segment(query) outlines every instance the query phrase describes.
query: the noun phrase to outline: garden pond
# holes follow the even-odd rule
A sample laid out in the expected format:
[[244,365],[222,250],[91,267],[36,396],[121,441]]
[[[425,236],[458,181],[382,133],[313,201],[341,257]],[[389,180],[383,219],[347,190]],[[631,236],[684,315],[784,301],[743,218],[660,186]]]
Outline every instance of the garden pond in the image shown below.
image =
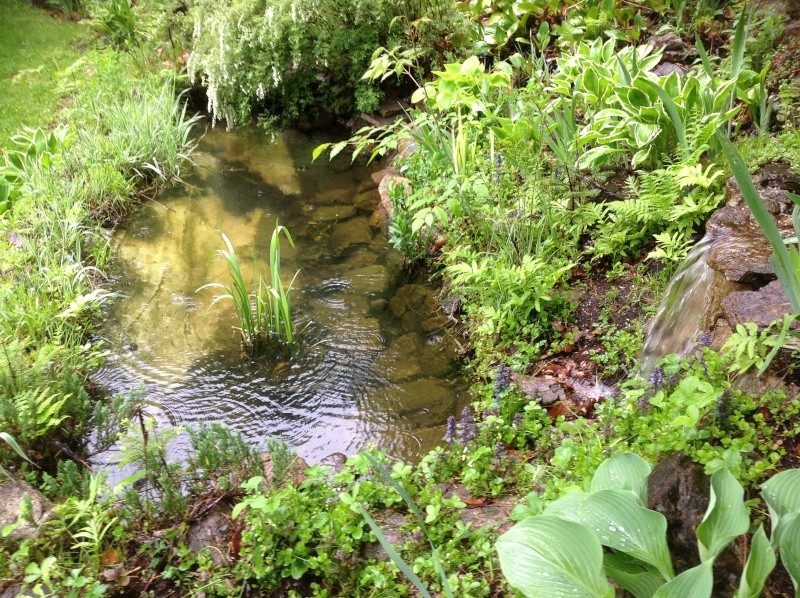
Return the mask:
[[[119,296],[109,305],[102,333],[109,356],[94,380],[105,391],[125,393],[144,387],[147,412],[161,425],[196,426],[213,422],[224,423],[263,449],[271,436],[280,438],[312,464],[334,453],[352,454],[373,444],[400,458],[416,459],[442,441],[446,419],[469,403],[455,344],[435,296],[435,288],[407,274],[401,254],[392,249],[376,212],[379,198],[370,170],[345,158],[311,163],[312,149],[330,136],[287,131],[270,140],[262,131],[245,129],[233,133],[211,128],[200,141],[186,184],[170,190],[144,205],[115,236],[113,244],[117,275],[110,285]],[[278,221],[289,229],[296,247],[282,240],[282,277],[287,284],[297,271],[292,293],[298,339],[291,359],[250,360],[242,354],[232,303],[228,299],[215,301],[220,289],[198,289],[211,282],[229,283],[228,267],[215,251],[223,246],[222,232],[231,239],[249,282],[254,268],[267,276],[270,237]],[[178,457],[189,444],[182,434],[169,450]]]

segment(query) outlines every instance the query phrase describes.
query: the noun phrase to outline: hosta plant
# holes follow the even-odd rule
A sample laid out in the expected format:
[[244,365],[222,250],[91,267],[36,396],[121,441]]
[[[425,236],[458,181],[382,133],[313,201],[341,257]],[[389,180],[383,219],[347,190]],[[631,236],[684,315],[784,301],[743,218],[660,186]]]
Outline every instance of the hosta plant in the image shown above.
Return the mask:
[[[676,576],[666,539],[667,520],[661,513],[647,508],[647,481],[651,466],[633,453],[618,453],[598,467],[588,490],[569,493],[549,505],[542,514],[526,518],[500,537],[496,545],[503,572],[511,585],[527,596],[612,598],[616,591],[611,581],[637,598],[707,598],[711,596],[714,582],[712,566],[715,560],[732,541],[750,529],[749,509],[745,505],[743,488],[726,468],[712,474],[709,505],[697,532],[700,564]],[[770,511],[772,533],[769,539],[761,525],[752,537],[750,552],[736,594],[736,598],[758,598],[776,562],[776,550],[797,587],[800,576],[800,469],[780,472],[762,485],[762,496]]]

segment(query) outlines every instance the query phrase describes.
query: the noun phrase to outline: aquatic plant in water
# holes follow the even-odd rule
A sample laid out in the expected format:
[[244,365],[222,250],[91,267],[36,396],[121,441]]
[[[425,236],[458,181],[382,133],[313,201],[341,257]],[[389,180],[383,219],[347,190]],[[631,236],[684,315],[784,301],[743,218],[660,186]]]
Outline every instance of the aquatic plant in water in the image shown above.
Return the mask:
[[294,243],[288,229],[277,223],[272,235],[269,254],[270,274],[270,284],[267,284],[262,276],[254,274],[254,290],[250,292],[245,283],[238,259],[230,239],[222,232],[222,237],[227,249],[220,249],[216,252],[226,260],[231,276],[231,284],[210,283],[201,287],[198,291],[208,288],[221,288],[226,292],[214,299],[214,303],[222,299],[232,299],[244,350],[252,357],[285,352],[291,348],[294,338],[291,303],[291,291],[297,272],[287,287],[283,285],[280,275],[280,237],[282,233],[294,248]]

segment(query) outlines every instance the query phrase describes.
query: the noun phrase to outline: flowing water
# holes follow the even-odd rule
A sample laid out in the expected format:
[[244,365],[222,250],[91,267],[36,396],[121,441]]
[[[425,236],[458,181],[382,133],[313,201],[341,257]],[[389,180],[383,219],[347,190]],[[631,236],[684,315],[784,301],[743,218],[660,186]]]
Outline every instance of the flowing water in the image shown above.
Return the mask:
[[[442,441],[446,416],[457,413],[468,401],[458,369],[457,355],[430,287],[406,278],[401,255],[389,247],[387,236],[369,221],[379,198],[369,171],[343,160],[310,162],[312,148],[327,139],[286,132],[271,143],[256,131],[230,133],[212,130],[203,138],[194,159],[198,165],[184,187],[173,189],[142,208],[114,239],[115,262],[119,270],[114,289],[122,295],[109,309],[103,333],[110,356],[95,381],[108,391],[125,393],[145,385],[147,410],[161,425],[195,425],[219,421],[241,432],[262,449],[270,436],[280,437],[312,463],[334,452],[351,454],[373,443],[400,457],[413,459]],[[252,360],[242,357],[231,302],[215,301],[216,289],[196,290],[209,282],[228,282],[227,266],[213,253],[222,246],[221,231],[233,242],[248,281],[254,266],[266,275],[269,243],[277,219],[291,231],[297,249],[283,242],[282,276],[288,281],[298,269],[293,294],[299,339],[291,361]],[[182,435],[171,450],[181,454],[188,442]]]
[[706,307],[710,290],[714,275],[706,260],[707,254],[714,244],[710,238],[704,237],[690,252],[669,283],[664,297],[645,340],[640,365],[642,375],[650,373],[660,358],[672,353],[686,355],[691,351],[696,342]]

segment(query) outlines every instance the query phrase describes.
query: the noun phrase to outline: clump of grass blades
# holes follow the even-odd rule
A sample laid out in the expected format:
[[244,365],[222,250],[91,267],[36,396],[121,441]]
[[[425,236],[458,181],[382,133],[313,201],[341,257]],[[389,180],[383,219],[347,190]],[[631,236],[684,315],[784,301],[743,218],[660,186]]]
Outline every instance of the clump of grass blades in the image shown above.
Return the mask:
[[252,357],[285,353],[291,350],[294,340],[294,331],[292,318],[291,291],[297,272],[288,285],[283,285],[280,275],[280,237],[282,233],[294,248],[294,244],[288,229],[276,223],[276,227],[272,235],[269,254],[270,276],[270,285],[266,282],[262,276],[254,274],[253,292],[249,291],[245,283],[238,258],[229,238],[222,232],[222,237],[227,249],[219,249],[217,253],[225,259],[231,276],[231,284],[212,283],[202,286],[200,290],[207,288],[221,288],[226,292],[216,298],[215,302],[222,299],[232,299],[244,350]]

